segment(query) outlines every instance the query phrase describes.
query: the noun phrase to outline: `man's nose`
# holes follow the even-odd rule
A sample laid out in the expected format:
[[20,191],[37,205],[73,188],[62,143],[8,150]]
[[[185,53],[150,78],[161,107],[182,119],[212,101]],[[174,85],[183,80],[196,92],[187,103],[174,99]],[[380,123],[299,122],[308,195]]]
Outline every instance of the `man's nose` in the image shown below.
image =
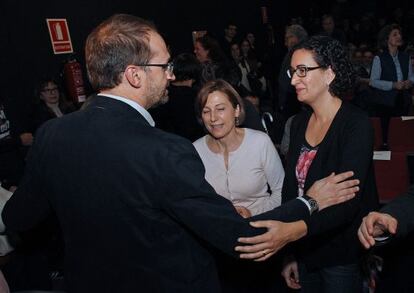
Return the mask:
[[171,81],[174,81],[176,78],[174,73],[169,73],[167,70],[167,79]]

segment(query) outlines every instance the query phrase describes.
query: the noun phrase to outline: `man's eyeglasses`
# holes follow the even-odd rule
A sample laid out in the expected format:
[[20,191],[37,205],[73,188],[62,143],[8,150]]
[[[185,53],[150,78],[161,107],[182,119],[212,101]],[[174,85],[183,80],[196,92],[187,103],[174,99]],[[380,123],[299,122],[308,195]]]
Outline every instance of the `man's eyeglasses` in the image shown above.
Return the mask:
[[287,71],[287,76],[288,74],[289,78],[292,78],[294,73],[299,77],[306,77],[306,76],[309,70],[310,71],[315,70],[320,68],[324,68],[324,66],[309,67],[305,65],[299,65],[295,68],[297,69],[291,68],[290,67]]
[[173,73],[174,66],[173,62],[169,62],[165,64],[137,64],[137,66],[150,66],[161,67],[170,75],[174,74]]
[[58,91],[58,88],[56,87],[52,88],[45,88],[42,90],[41,91],[41,92],[46,93],[46,92],[50,94]]

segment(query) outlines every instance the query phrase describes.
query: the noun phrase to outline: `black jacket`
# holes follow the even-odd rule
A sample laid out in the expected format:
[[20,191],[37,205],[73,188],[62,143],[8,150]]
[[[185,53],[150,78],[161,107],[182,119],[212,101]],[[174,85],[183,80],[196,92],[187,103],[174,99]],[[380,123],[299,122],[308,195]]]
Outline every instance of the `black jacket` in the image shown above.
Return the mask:
[[405,236],[414,230],[414,185],[411,185],[408,191],[403,195],[402,195],[383,207],[380,212],[389,214],[398,220],[397,236]]
[[[356,178],[360,180],[360,190],[354,199],[326,209],[314,215],[307,221],[308,229],[308,237],[299,242],[296,248],[299,260],[306,264],[309,269],[322,268],[330,266],[357,263],[361,252],[361,246],[357,237],[357,231],[362,219],[368,212],[377,208],[378,200],[372,160],[373,152],[373,130],[369,118],[359,109],[349,104],[343,102],[324,139],[320,144],[316,155],[308,171],[304,191],[308,190],[315,181],[323,178],[334,172],[338,174],[345,171],[353,171]],[[282,193],[284,201],[298,196],[298,183],[296,177],[295,170],[300,151],[305,139],[305,133],[312,111],[306,109],[295,117],[292,123],[289,150],[285,172],[285,179]]]
[[[192,144],[187,140],[152,127],[135,109],[125,103],[107,97],[96,96],[85,109],[47,122],[39,129],[21,185],[6,205],[1,215],[8,230],[21,231],[26,230],[47,216],[51,210],[55,211],[62,229],[65,246],[65,278],[69,292],[220,292],[215,264],[209,250],[213,246],[237,258],[234,248],[238,237],[253,235],[264,231],[254,229],[248,224],[249,220],[240,217],[230,202],[215,193],[213,188],[205,181],[203,164]],[[293,220],[306,217],[308,210],[302,202],[295,200],[283,207],[264,214],[267,219]]]

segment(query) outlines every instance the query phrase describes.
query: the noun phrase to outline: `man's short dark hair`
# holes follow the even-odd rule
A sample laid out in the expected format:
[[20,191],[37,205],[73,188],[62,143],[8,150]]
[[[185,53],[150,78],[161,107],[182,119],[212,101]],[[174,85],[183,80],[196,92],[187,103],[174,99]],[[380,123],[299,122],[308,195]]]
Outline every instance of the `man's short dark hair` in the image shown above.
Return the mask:
[[86,41],[85,50],[85,57],[87,70],[89,79],[92,86],[95,90],[110,89],[120,84],[122,74],[128,65],[134,65],[146,63],[151,59],[151,51],[149,45],[149,33],[152,31],[156,32],[155,26],[150,22],[135,16],[124,14],[116,14],[103,22],[91,32]]

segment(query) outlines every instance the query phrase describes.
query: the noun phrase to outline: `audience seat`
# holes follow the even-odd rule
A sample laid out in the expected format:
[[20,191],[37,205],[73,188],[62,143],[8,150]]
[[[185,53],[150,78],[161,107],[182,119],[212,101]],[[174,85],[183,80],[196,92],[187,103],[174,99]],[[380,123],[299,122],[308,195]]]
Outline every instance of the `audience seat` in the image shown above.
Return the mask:
[[389,146],[392,151],[414,151],[414,120],[407,120],[403,121],[400,117],[392,117],[390,121],[389,127],[388,142]]
[[409,175],[409,184],[412,185],[414,184],[414,152],[411,152],[407,154],[407,160]]
[[[400,117],[393,117],[390,121],[388,136],[388,143],[391,153],[391,160],[375,160],[374,163],[376,182],[380,200],[382,203],[386,203],[404,192],[408,189],[410,182],[410,171],[412,167],[411,157],[414,152],[414,120],[407,120],[403,121]],[[376,117],[372,117],[371,120],[374,130],[374,150],[379,150],[382,143],[382,135],[380,119]]]
[[391,200],[401,194],[407,191],[409,186],[409,175],[407,159],[407,152],[403,151],[391,151],[391,160],[374,160],[374,164],[376,181],[380,202],[385,203]]
[[382,144],[382,135],[380,118],[378,117],[370,117],[371,121],[374,131],[374,150],[379,150]]

